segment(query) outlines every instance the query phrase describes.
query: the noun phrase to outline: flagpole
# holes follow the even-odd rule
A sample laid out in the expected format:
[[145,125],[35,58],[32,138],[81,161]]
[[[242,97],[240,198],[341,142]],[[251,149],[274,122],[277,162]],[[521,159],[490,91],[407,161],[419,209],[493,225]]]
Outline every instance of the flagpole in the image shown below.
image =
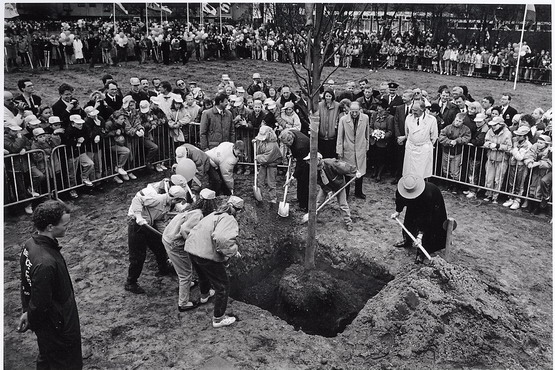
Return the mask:
[[162,7],[162,3],[159,3],[160,9],[160,22],[162,26],[163,23],[163,16]]
[[186,5],[187,17],[187,30],[189,30],[189,20],[190,22],[189,15],[189,4],[188,1]]
[[527,12],[527,6],[525,3],[525,6],[523,22],[521,34],[519,49],[517,61],[513,90],[516,90],[516,86],[519,73],[519,68],[521,53],[522,49],[523,39],[525,29],[525,25]]
[[148,37],[149,31],[148,13],[148,3],[145,3],[145,10],[146,26],[146,37]]
[[220,4],[219,10],[220,26],[220,36],[223,32],[222,31],[222,13],[221,2]]
[[114,31],[114,35],[118,34],[117,33],[116,18],[116,5],[114,1],[113,6],[113,17]]

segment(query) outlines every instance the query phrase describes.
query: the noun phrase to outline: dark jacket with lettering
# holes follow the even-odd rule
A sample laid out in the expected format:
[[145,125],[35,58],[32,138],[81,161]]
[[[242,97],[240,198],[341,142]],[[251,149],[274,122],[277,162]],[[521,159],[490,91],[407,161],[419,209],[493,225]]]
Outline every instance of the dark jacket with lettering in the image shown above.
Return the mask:
[[21,274],[21,295],[23,312],[27,312],[30,329],[36,332],[37,336],[47,335],[51,345],[68,346],[81,342],[79,317],[72,284],[66,263],[60,252],[61,248],[56,240],[42,235],[34,234],[25,244],[20,256]]

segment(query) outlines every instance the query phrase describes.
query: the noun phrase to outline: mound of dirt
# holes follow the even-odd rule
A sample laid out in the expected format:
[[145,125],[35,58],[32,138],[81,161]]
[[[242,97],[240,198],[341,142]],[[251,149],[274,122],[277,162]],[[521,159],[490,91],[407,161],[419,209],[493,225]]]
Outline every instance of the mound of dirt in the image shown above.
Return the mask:
[[468,367],[475,368],[550,368],[549,355],[550,350],[541,344],[529,333],[530,323],[520,306],[511,299],[511,295],[498,286],[486,284],[474,273],[467,269],[450,264],[436,256],[430,265],[408,271],[399,275],[365,306],[354,321],[339,337],[351,345],[340,355],[352,365],[361,367],[404,368],[410,363],[417,363],[423,366],[450,368]]

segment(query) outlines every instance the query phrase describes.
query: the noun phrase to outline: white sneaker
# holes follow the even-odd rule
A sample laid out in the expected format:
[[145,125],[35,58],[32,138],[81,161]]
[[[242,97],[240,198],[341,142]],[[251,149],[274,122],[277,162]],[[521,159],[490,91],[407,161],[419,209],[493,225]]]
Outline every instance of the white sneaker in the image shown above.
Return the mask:
[[164,170],[168,170],[168,169],[163,163],[160,163],[159,165],[162,169],[162,170],[166,171]]
[[132,173],[128,173],[128,177],[132,180],[134,180],[138,178]]
[[26,214],[31,215],[33,214],[33,210],[32,205],[29,205],[25,207],[25,210]]
[[236,321],[236,318],[232,316],[229,316],[225,315],[221,318],[213,318],[213,323],[212,323],[214,328],[220,328],[218,327],[228,326],[232,324]]
[[29,194],[33,197],[39,197],[40,195],[40,194],[30,188],[28,190]]
[[519,200],[515,200],[510,207],[511,210],[518,210],[520,207],[520,202]]
[[129,175],[127,174],[125,175],[123,175],[121,176],[124,181],[129,181],[130,179]]
[[115,176],[114,179],[115,182],[119,184],[123,184],[124,181],[120,178],[117,176]]
[[92,182],[88,179],[83,179],[82,181],[84,185],[90,187],[94,186]]
[[119,167],[117,169],[117,173],[121,175],[127,175],[127,173],[123,168]]
[[465,190],[462,192],[464,195],[468,195],[470,192],[470,190]]
[[203,304],[207,303],[209,299],[215,295],[215,290],[211,289],[210,289],[207,297],[204,297],[204,299],[201,295],[200,302],[202,304]]
[[156,164],[155,168],[157,172],[163,172],[164,170],[161,166],[160,164]]
[[476,196],[475,192],[471,191],[470,190],[466,196],[466,197],[470,199],[471,198],[475,198]]
[[507,201],[503,203],[504,208],[505,207],[509,207],[512,206],[513,202],[514,202],[513,199],[508,199]]

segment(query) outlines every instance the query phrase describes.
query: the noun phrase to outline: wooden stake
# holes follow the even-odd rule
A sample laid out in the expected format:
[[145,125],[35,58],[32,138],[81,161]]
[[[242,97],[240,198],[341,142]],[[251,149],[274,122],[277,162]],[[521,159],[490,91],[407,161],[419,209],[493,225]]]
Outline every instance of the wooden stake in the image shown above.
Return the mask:
[[454,225],[455,220],[453,218],[449,217],[447,220],[446,225],[446,233],[447,231],[445,248],[446,250],[445,257],[445,261],[452,262],[453,253],[452,244],[452,240]]

